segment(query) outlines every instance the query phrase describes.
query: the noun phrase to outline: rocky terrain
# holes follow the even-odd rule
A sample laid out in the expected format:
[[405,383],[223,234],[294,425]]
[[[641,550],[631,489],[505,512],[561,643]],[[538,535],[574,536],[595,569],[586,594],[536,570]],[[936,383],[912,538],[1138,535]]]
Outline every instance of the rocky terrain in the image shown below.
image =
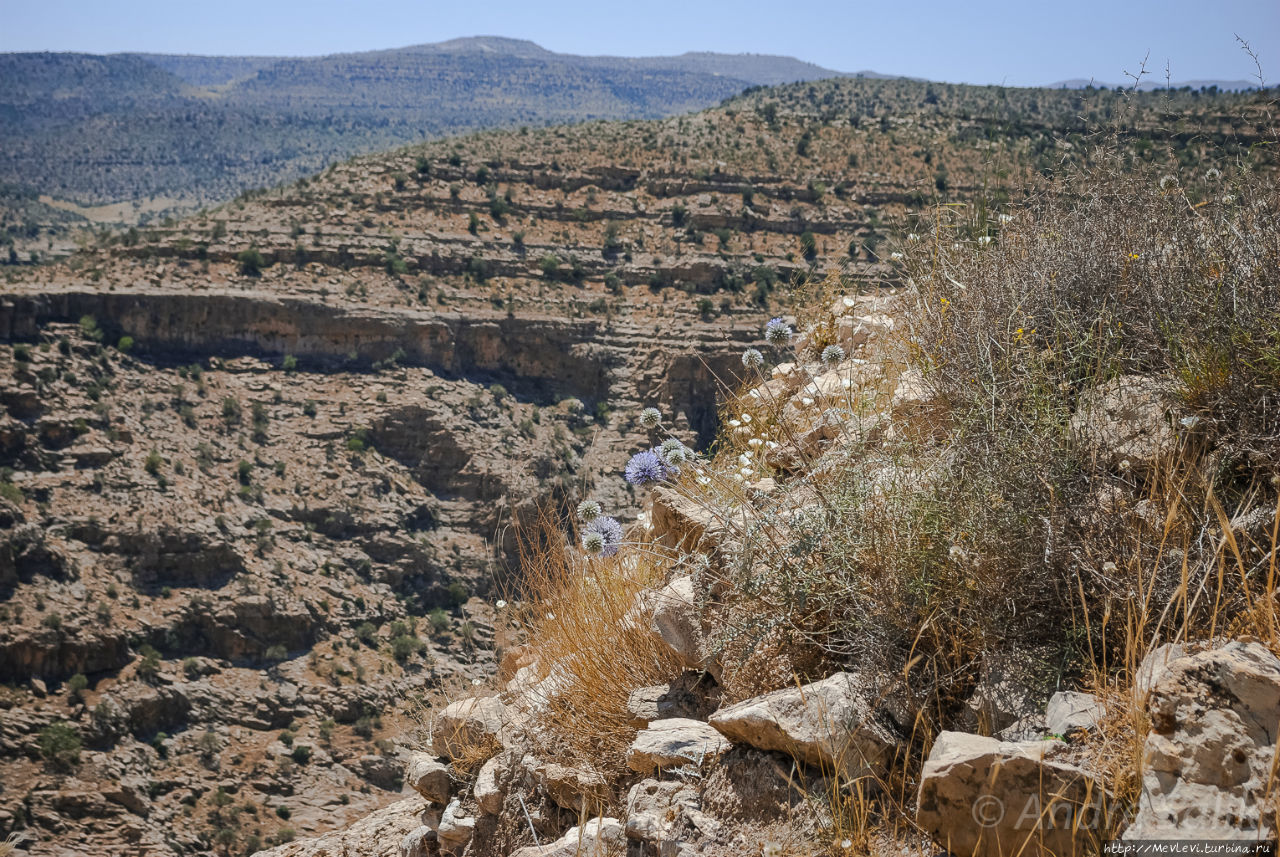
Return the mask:
[[[530,605],[531,643],[508,652],[496,682],[435,710],[428,747],[410,756],[405,779],[417,793],[341,830],[264,851],[272,857],[480,855],[767,854],[1082,855],[1099,853],[1106,841],[1204,840],[1242,844],[1275,837],[1280,794],[1274,779],[1280,672],[1273,618],[1269,641],[1220,639],[1153,647],[1119,679],[1089,691],[1059,689],[1034,661],[988,652],[967,699],[913,762],[926,715],[907,678],[854,670],[806,679],[801,671],[763,680],[782,687],[758,694],[743,690],[741,675],[753,659],[718,642],[732,611],[732,569],[750,547],[752,514],[772,534],[788,526],[768,524],[814,498],[810,467],[833,467],[851,444],[870,457],[884,440],[862,443],[841,436],[857,424],[883,438],[921,423],[939,406],[919,377],[892,358],[892,330],[904,307],[893,297],[842,298],[806,335],[821,342],[831,327],[848,360],[782,364],[737,401],[763,425],[740,425],[759,438],[787,426],[792,434],[753,463],[771,474],[735,491],[725,472],[746,472],[729,455],[698,463],[714,487],[681,476],[651,490],[647,518],[628,532],[628,543],[664,556],[668,576],[643,584],[629,565],[586,565],[587,574],[631,577],[633,598],[615,613],[597,606],[591,618],[613,618],[612,652],[619,669],[636,668],[630,657],[644,650],[652,676],[668,679],[604,701],[589,694],[617,690],[592,683],[582,662],[543,660],[541,647],[575,621],[539,617],[541,610],[578,611],[574,597],[608,601],[614,591],[609,583],[560,590],[560,599]],[[1099,417],[1111,450],[1136,458],[1163,416],[1151,406],[1116,401],[1107,414],[1123,413],[1124,435]],[[626,727],[620,739],[603,731],[587,737],[595,753],[581,756],[578,735],[596,707],[613,705]],[[911,817],[905,826],[867,824],[881,812]],[[1139,786],[1116,777],[1117,764],[1144,772]],[[874,421],[846,415],[874,400]],[[903,770],[917,770],[909,791],[899,792]],[[1274,583],[1260,596],[1274,610]],[[594,658],[587,635],[579,661]],[[846,421],[830,432],[833,413]]]
[[[489,682],[438,701],[405,771],[412,795],[342,830],[273,847],[270,857],[645,854],[682,855],[1081,855],[1102,853],[1105,844],[1207,840],[1214,848],[1267,846],[1280,827],[1276,734],[1280,733],[1280,600],[1276,586],[1280,453],[1270,392],[1280,380],[1273,361],[1280,212],[1270,155],[1203,172],[1171,164],[1137,169],[1115,143],[1023,205],[995,208],[979,232],[964,212],[939,210],[902,238],[896,288],[866,289],[834,265],[803,290],[807,304],[762,326],[765,341],[743,350],[744,382],[728,400],[715,443],[689,450],[684,417],[662,401],[637,414],[641,453],[596,481],[574,520],[551,520],[544,540],[523,556],[509,608],[521,634]],[[609,491],[626,477],[644,510],[636,517]]]
[[[57,266],[11,268],[0,301],[0,482],[3,711],[0,715],[0,833],[20,833],[28,854],[241,854],[314,833],[340,845],[346,824],[384,839],[392,824],[424,841],[421,797],[402,798],[405,777],[443,813],[431,835],[461,844],[473,828],[493,852],[558,839],[597,803],[615,812],[623,785],[685,805],[688,792],[583,769],[546,745],[503,737],[508,722],[538,724],[526,685],[552,669],[529,650],[528,535],[556,513],[589,496],[626,522],[648,520],[672,546],[695,544],[684,518],[618,477],[629,456],[652,441],[637,419],[644,406],[663,411],[663,431],[707,455],[746,455],[722,421],[726,401],[752,375],[743,349],[762,346],[762,322],[813,300],[820,279],[850,300],[820,328],[849,351],[878,347],[897,309],[877,302],[903,279],[900,263],[931,200],[981,200],[955,232],[958,241],[989,241],[1005,224],[996,211],[1081,154],[1084,129],[1071,101],[1047,111],[1041,92],[852,80],[752,91],[715,109],[675,119],[491,132],[353,160],[293,184],[251,194],[183,221],[117,235]],[[677,766],[673,755],[736,741],[705,819],[753,816],[759,807],[791,805],[781,749],[708,715],[805,672],[799,660],[757,682],[700,679],[701,656],[653,644],[622,731],[653,721],[684,719],[636,751],[635,774]],[[1207,194],[1204,173],[1225,156],[1206,141],[1221,134],[1237,154],[1259,139],[1262,101],[1243,95],[1230,112],[1218,101],[1170,126],[1139,110],[1120,139],[1130,156],[1194,163],[1188,194]],[[498,700],[457,721],[479,724],[454,746],[433,710],[477,692]],[[844,429],[802,420],[805,460]],[[453,767],[412,756],[423,730]],[[803,410],[805,369],[776,383]],[[1102,93],[1091,109],[1121,109],[1120,96]],[[629,747],[614,746],[600,759],[623,764]],[[896,398],[908,412],[917,400],[908,384]]]

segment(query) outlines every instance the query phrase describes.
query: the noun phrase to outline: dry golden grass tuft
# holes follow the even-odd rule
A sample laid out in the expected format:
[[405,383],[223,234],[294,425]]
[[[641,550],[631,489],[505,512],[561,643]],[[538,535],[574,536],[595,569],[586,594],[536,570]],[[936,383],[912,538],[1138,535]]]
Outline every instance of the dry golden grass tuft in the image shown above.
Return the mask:
[[555,685],[555,692],[544,695],[545,708],[534,713],[534,736],[553,757],[600,774],[610,782],[626,769],[625,754],[637,731],[629,723],[625,705],[632,690],[668,681],[682,670],[671,651],[645,631],[645,617],[633,611],[640,591],[663,583],[671,571],[671,561],[632,534],[616,556],[589,558],[567,543],[555,517],[548,516],[526,535],[526,544],[539,546],[523,551],[520,588],[521,618],[527,632],[528,650],[536,656],[540,675]]

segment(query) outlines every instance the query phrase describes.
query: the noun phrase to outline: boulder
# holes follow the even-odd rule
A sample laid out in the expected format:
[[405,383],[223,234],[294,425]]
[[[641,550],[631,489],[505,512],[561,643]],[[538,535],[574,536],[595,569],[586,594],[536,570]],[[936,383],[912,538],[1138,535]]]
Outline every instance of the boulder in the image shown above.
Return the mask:
[[945,731],[940,733],[922,769],[916,823],[955,857],[1004,857],[1015,854],[1025,857],[1065,857],[1097,853],[1108,835],[1112,802],[1100,781],[1079,767],[1052,757],[1067,746],[1059,741],[1006,742],[971,734]]
[[658,854],[677,852],[687,839],[698,833],[713,838],[721,827],[720,823],[702,813],[697,789],[680,781],[659,781],[655,779],[645,779],[631,788],[628,794],[625,833],[628,839],[655,845]]
[[1051,697],[1045,712],[1045,728],[1048,733],[1066,738],[1092,730],[1106,714],[1105,708],[1094,694],[1070,691],[1059,691]]
[[600,774],[538,759],[530,755],[525,755],[520,763],[558,806],[580,813],[591,813],[608,797],[607,783]]
[[1173,426],[1173,399],[1170,385],[1160,379],[1139,375],[1127,375],[1115,379],[1081,396],[1080,403],[1070,422],[1071,430],[1088,451],[1109,467],[1146,469],[1174,450],[1177,439]]
[[627,764],[633,770],[647,775],[657,769],[691,765],[696,766],[728,749],[729,743],[718,730],[705,722],[683,718],[670,718],[651,722],[648,727],[640,731],[627,753]]
[[476,818],[462,815],[460,803],[455,797],[445,809],[442,815],[436,832],[442,854],[460,854],[474,836]]
[[1144,748],[1144,775],[1137,813],[1122,837],[1127,840],[1173,839],[1266,840],[1275,837],[1274,768],[1280,724],[1280,660],[1261,644],[1233,642],[1219,648],[1171,661],[1148,695],[1147,704],[1152,726]]
[[625,836],[623,824],[616,818],[599,818],[587,821],[583,825],[570,828],[560,839],[546,845],[525,847],[512,852],[511,857],[605,857],[625,848]]
[[708,723],[732,741],[763,749],[783,752],[800,761],[839,773],[847,779],[883,773],[899,743],[899,737],[886,717],[876,710],[873,699],[857,676],[850,673],[838,673],[823,680],[800,687],[780,690],[721,709],[711,716]]
[[448,805],[451,789],[451,779],[448,767],[435,757],[424,753],[414,753],[408,763],[405,776],[405,782],[427,800],[441,806]]
[[432,733],[432,748],[440,755],[452,760],[486,747],[497,748],[504,723],[505,706],[497,697],[474,697],[450,704],[436,716]]

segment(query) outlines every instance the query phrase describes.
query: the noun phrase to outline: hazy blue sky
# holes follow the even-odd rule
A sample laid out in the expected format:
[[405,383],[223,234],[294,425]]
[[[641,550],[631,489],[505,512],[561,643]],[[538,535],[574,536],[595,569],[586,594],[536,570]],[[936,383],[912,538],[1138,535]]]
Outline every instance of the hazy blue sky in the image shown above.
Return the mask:
[[1235,32],[1249,40],[1261,57],[1268,84],[1280,82],[1280,0],[1167,0],[1047,2],[1040,0],[957,2],[953,0],[809,0],[802,2],[651,0],[638,3],[612,3],[607,0],[416,2],[409,0],[187,0],[0,0],[0,51],[61,50],[96,52],[143,51],[173,53],[306,55],[385,48],[479,34],[527,38],[555,51],[586,54],[655,55],[697,50],[790,54],[843,72],[867,69],[950,81],[1030,85],[1077,77],[1119,82],[1150,52],[1149,68],[1162,80],[1167,60],[1174,79],[1253,77],[1254,67],[1235,42]]

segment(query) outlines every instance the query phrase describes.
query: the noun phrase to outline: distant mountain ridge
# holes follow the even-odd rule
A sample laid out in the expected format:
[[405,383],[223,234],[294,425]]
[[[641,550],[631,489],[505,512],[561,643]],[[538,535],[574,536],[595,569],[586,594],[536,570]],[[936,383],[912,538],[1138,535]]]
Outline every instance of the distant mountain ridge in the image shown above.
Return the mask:
[[[276,65],[330,61],[341,58],[348,61],[391,60],[404,55],[430,55],[481,56],[564,63],[577,66],[605,69],[621,67],[713,75],[742,81],[747,85],[768,85],[851,75],[787,56],[744,53],[687,52],[677,56],[627,57],[563,54],[550,51],[531,41],[497,36],[475,36],[381,50],[298,57],[173,55],[169,54],[126,54],[154,64],[194,87],[217,86],[245,80]],[[856,74],[866,77],[886,77],[875,72],[865,71]]]
[[753,86],[845,76],[839,72],[789,57],[749,54],[690,53],[675,57],[590,57],[555,53],[526,40],[484,36],[384,50],[311,57],[230,57],[148,54],[0,53],[0,181],[85,205],[155,199],[172,200],[174,211],[229,198],[242,190],[291,180],[351,156],[438,136],[494,127],[547,124],[599,119],[654,118],[706,108]]

